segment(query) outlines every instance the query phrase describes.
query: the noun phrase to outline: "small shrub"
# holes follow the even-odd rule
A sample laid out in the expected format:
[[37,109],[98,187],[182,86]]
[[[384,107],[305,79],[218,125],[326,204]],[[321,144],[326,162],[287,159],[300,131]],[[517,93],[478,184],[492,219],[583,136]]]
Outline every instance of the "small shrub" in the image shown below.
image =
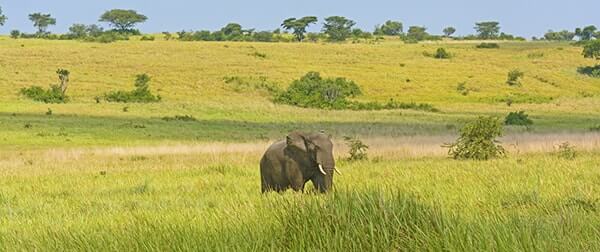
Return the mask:
[[66,96],[66,91],[68,86],[69,76],[69,71],[64,69],[58,69],[56,72],[58,75],[61,82],[59,85],[50,85],[50,89],[46,90],[38,86],[32,86],[28,88],[22,88],[20,91],[21,95],[29,98],[35,101],[38,101],[46,103],[67,103],[69,100],[68,96]]
[[223,78],[224,82],[236,92],[261,91],[265,91],[270,94],[275,95],[281,92],[280,87],[276,83],[268,81],[268,79],[262,76],[258,78],[244,78],[236,76],[227,76]]
[[448,59],[452,57],[450,53],[449,53],[443,48],[438,48],[436,51],[435,55],[434,53],[434,58],[441,59]]
[[29,129],[33,128],[33,125],[30,123],[26,123],[25,125],[24,123],[24,128]]
[[198,120],[192,116],[190,115],[185,115],[183,116],[177,115],[173,117],[164,117],[161,119],[168,122],[171,121],[176,121],[193,122],[197,122]]
[[501,47],[496,43],[488,43],[484,42],[476,46],[476,48],[481,49],[497,49]]
[[153,37],[155,36],[145,35],[141,37],[140,40],[141,41],[154,41],[155,39],[155,37]]
[[470,91],[466,86],[466,82],[462,82],[458,84],[456,89],[457,91],[458,92],[464,96],[466,96],[468,95]]
[[27,88],[22,88],[20,91],[21,94],[35,101],[38,101],[46,103],[67,103],[69,100],[69,98],[63,94],[59,86],[55,85],[51,85],[50,89],[46,90],[38,86],[34,86]]
[[595,65],[597,66],[590,66],[580,67],[577,69],[578,73],[592,77],[596,78],[600,78],[600,65]]
[[528,126],[533,124],[533,120],[529,119],[527,113],[526,115],[524,111],[521,111],[517,112],[510,112],[505,119],[505,125],[511,125]]
[[367,160],[368,158],[367,151],[369,147],[369,146],[365,144],[359,139],[355,137],[344,136],[344,140],[346,141],[346,143],[349,148],[349,155],[350,155],[348,159],[350,161],[354,161]]
[[157,102],[161,101],[161,97],[152,94],[149,88],[149,83],[151,79],[147,74],[140,74],[136,76],[135,89],[131,91],[115,91],[107,93],[104,97],[106,101],[111,102],[137,103],[146,103]]
[[569,160],[571,160],[575,159],[577,154],[576,151],[575,146],[571,145],[569,142],[565,142],[561,144],[558,147],[557,155],[561,158]]
[[268,56],[265,53],[255,52],[250,56],[254,56],[258,58],[264,59]]
[[508,78],[506,83],[511,86],[520,86],[521,84],[520,80],[524,77],[524,72],[521,71],[517,69],[513,69],[515,70],[511,70],[508,74]]
[[460,131],[460,136],[454,144],[447,144],[444,146],[449,148],[449,155],[453,158],[459,160],[467,159],[482,160],[487,160],[493,158],[501,157],[505,155],[505,150],[495,138],[502,136],[503,132],[502,125],[498,119],[494,117],[479,117],[478,119],[465,125]]
[[542,58],[544,57],[544,53],[542,52],[533,52],[535,53],[530,53],[526,56],[531,59]]

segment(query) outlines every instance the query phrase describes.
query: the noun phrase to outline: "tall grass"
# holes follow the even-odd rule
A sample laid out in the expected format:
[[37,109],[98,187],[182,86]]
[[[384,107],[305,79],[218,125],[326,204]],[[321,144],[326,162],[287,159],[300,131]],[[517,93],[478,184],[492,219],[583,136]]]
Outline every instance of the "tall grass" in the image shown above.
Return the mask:
[[529,250],[539,251],[600,250],[597,184],[597,153],[582,152],[573,161],[546,154],[522,155],[491,161],[456,161],[437,157],[415,158],[389,155],[359,162],[338,162],[344,175],[335,177],[335,191],[327,195],[314,194],[310,188],[307,194],[286,193],[261,195],[257,164],[260,154],[239,149],[230,152],[167,153],[161,152],[81,153],[77,156],[61,159],[37,151],[18,153],[0,152],[0,159],[11,161],[0,163],[0,250],[163,250],[228,251],[234,250],[287,251],[325,250],[340,251],[356,250],[379,251],[401,250],[466,251],[496,250],[500,251]]

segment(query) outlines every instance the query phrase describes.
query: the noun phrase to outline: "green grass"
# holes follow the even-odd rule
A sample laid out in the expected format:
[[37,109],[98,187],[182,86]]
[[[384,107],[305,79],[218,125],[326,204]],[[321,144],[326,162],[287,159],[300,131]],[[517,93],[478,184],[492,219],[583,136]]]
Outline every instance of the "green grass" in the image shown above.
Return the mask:
[[[446,42],[405,45],[396,40],[373,44],[255,43],[232,42],[124,41],[111,44],[86,43],[74,41],[16,40],[0,37],[0,60],[11,63],[0,72],[0,112],[0,124],[6,130],[0,131],[1,148],[11,147],[34,148],[52,146],[76,146],[148,144],[170,142],[252,141],[278,138],[292,129],[326,130],[338,137],[349,135],[384,137],[411,135],[454,134],[456,128],[478,115],[489,114],[502,118],[512,111],[526,111],[535,122],[531,132],[584,131],[600,123],[600,80],[577,74],[577,67],[595,62],[580,56],[581,48],[562,43],[502,43],[499,50],[475,50],[475,44]],[[227,83],[225,79],[260,80],[271,88],[284,87],[309,71],[319,71],[325,77],[346,77],[361,86],[364,95],[357,99],[364,102],[387,102],[391,98],[398,102],[429,103],[442,112],[429,113],[407,110],[375,111],[324,111],[273,104],[268,93],[250,88],[240,88]],[[151,90],[163,98],[159,104],[96,104],[95,98],[111,91],[129,89],[136,74],[147,73],[152,77]],[[55,68],[67,68],[72,73],[68,94],[72,100],[70,104],[61,105],[33,102],[19,95],[20,88],[36,85],[45,86],[57,82]],[[522,88],[505,85],[507,71],[518,68],[525,72]],[[434,50],[441,46],[452,51],[455,57],[444,61],[424,57],[421,52]],[[198,123],[165,123],[156,118],[190,115],[198,119]],[[247,55],[257,50],[266,54],[268,58],[259,60]],[[455,90],[460,82],[470,91],[466,96]],[[51,118],[44,115],[49,107],[55,112]],[[543,53],[543,57],[532,58],[527,55]],[[30,130],[22,127],[29,122],[33,126]],[[506,106],[507,99],[514,101],[511,107]]]
[[394,157],[379,157],[374,162],[339,163],[344,175],[335,177],[336,191],[329,195],[304,195],[291,193],[260,195],[256,152],[183,155],[99,155],[85,154],[57,159],[60,155],[47,156],[40,152],[25,152],[19,155],[3,153],[4,165],[0,177],[0,248],[8,250],[260,250],[369,250],[373,251],[406,250],[448,250],[452,251],[513,250],[555,251],[560,250],[600,250],[598,204],[600,173],[596,170],[597,153],[584,153],[572,161],[561,159],[554,155],[521,155],[506,159],[480,162],[430,158],[409,159]]
[[[405,45],[395,39],[373,44],[267,43],[148,41],[128,41],[106,44],[69,41],[16,40],[0,37],[0,130],[0,250],[90,250],[94,251],[153,250],[259,251],[351,250],[542,251],[600,251],[599,187],[598,154],[595,144],[584,145],[574,160],[566,160],[553,153],[519,154],[516,146],[508,158],[483,162],[456,161],[441,157],[422,156],[392,145],[407,136],[413,136],[414,152],[437,153],[438,144],[427,137],[445,139],[478,115],[495,115],[503,119],[509,112],[525,111],[534,122],[533,127],[506,127],[507,134],[548,134],[548,143],[526,143],[516,140],[526,152],[541,150],[573,133],[586,132],[600,124],[600,80],[577,74],[577,67],[596,64],[581,56],[581,49],[564,43],[501,43],[498,50],[475,49],[476,42],[443,42]],[[344,175],[335,177],[336,191],[327,195],[285,193],[261,195],[257,162],[268,143],[296,129],[329,132],[339,141],[345,135],[376,141],[369,152],[370,161],[352,163],[338,162]],[[283,88],[309,71],[318,71],[325,77],[345,77],[358,83],[365,94],[356,100],[362,102],[405,102],[428,103],[442,111],[435,113],[410,110],[359,111],[306,109],[274,104],[263,88]],[[96,103],[95,98],[113,90],[129,90],[136,74],[147,73],[152,77],[151,92],[162,97],[161,103],[149,104]],[[60,67],[71,71],[68,104],[42,104],[19,96],[19,89],[35,85],[45,87],[58,81],[54,73]],[[508,71],[518,68],[525,73],[521,88],[505,84]],[[450,60],[437,60],[422,55],[443,46],[454,55]],[[235,153],[224,147],[210,147],[216,142],[245,143]],[[257,84],[225,83],[229,80],[258,80]],[[163,120],[185,115],[197,120]],[[466,95],[456,89],[459,82],[470,92]],[[419,136],[430,141],[418,146]]]

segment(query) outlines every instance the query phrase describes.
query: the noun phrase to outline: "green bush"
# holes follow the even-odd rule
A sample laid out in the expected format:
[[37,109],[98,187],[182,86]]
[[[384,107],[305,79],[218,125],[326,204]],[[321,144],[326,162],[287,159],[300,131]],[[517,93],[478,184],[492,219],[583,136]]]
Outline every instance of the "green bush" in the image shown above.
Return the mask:
[[521,80],[524,76],[524,72],[523,72],[518,69],[513,69],[515,70],[511,70],[508,74],[507,82],[505,82],[511,86],[519,86],[521,85],[520,78]]
[[449,53],[443,48],[438,48],[436,51],[435,55],[434,53],[434,58],[439,59],[448,59],[452,57],[450,53]]
[[288,89],[275,95],[273,102],[308,108],[333,109],[370,110],[399,109],[410,109],[436,112],[440,111],[429,104],[424,104],[396,102],[392,98],[388,103],[368,102],[364,103],[347,100],[353,98],[362,94],[360,87],[353,81],[342,78],[322,78],[318,72],[310,72],[301,78],[292,82]]
[[66,96],[66,93],[68,86],[70,72],[65,69],[58,69],[56,72],[58,75],[61,82],[59,85],[50,85],[50,89],[46,90],[38,86],[32,86],[28,88],[22,88],[20,91],[21,94],[35,101],[40,101],[46,103],[67,103],[69,100],[68,96]]
[[105,100],[109,102],[139,103],[145,103],[158,102],[161,100],[161,96],[156,96],[151,93],[149,89],[149,83],[151,79],[148,75],[144,74],[136,75],[135,89],[131,91],[115,91],[105,94]]
[[275,102],[287,104],[302,107],[333,109],[344,109],[348,107],[350,103],[347,99],[363,94],[358,85],[354,82],[344,78],[326,79],[322,78],[318,72],[310,72],[298,80],[293,81],[286,91],[281,93],[274,98]]
[[63,94],[60,86],[56,85],[51,85],[49,90],[45,90],[38,86],[32,86],[28,88],[22,88],[20,91],[21,94],[35,101],[38,101],[46,103],[66,103],[69,101],[69,97]]
[[344,141],[345,139],[346,143],[349,148],[349,156],[348,160],[351,161],[367,160],[368,159],[367,150],[369,146],[365,144],[359,139],[355,137],[344,136]]
[[600,65],[595,65],[597,66],[590,66],[580,67],[577,69],[578,73],[592,77],[596,78],[600,78]]
[[505,155],[505,150],[495,138],[502,136],[503,132],[502,125],[498,119],[494,117],[480,117],[474,121],[469,123],[462,128],[460,132],[460,136],[455,143],[444,145],[449,148],[449,154],[452,158],[460,160],[466,159],[483,160],[487,160],[493,158],[501,157]]
[[153,37],[155,36],[145,35],[141,37],[140,40],[141,41],[154,41],[155,39],[155,37]]
[[476,46],[476,48],[481,49],[497,49],[501,47],[496,43],[488,43],[484,42]]
[[533,120],[529,119],[527,113],[526,115],[524,111],[521,111],[517,112],[510,112],[505,119],[505,125],[513,125],[528,126],[533,124]]

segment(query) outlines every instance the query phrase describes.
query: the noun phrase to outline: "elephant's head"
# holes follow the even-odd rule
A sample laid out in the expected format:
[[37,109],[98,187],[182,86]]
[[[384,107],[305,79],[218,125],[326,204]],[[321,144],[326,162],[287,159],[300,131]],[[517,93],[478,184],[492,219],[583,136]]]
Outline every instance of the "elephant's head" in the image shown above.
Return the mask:
[[287,146],[295,152],[305,156],[305,160],[308,160],[309,164],[308,174],[317,188],[321,192],[327,192],[332,188],[334,172],[338,172],[336,168],[333,153],[333,144],[329,135],[322,133],[310,133],[294,132],[287,136]]

